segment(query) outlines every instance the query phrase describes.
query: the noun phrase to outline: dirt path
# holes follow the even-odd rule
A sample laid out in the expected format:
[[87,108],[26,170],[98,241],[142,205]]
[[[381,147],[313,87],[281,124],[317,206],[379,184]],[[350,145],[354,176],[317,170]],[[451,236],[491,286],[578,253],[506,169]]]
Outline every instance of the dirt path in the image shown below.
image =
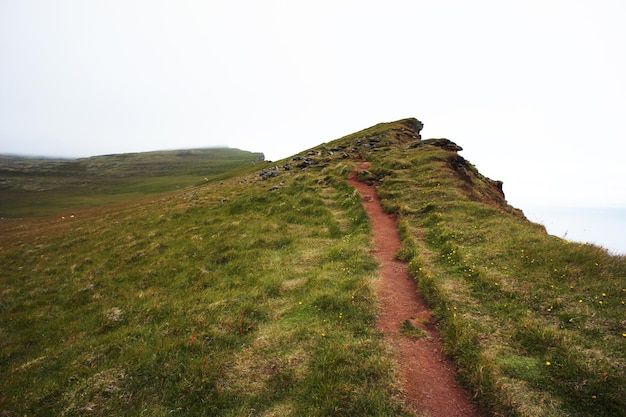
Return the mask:
[[[420,416],[439,417],[483,417],[488,415],[480,411],[472,401],[469,392],[463,389],[455,379],[455,366],[442,354],[442,342],[428,308],[408,272],[407,265],[395,260],[394,257],[401,245],[395,218],[385,213],[373,187],[357,181],[355,172],[351,172],[348,181],[360,194],[366,210],[370,218],[374,234],[375,254],[381,266],[380,278],[377,282],[376,290],[382,304],[381,312],[377,324],[394,349],[400,372],[401,382],[407,405]],[[400,334],[400,326],[407,320],[415,326],[428,332],[428,337],[419,339],[407,337]],[[369,163],[363,162],[358,169],[365,170],[369,168]]]

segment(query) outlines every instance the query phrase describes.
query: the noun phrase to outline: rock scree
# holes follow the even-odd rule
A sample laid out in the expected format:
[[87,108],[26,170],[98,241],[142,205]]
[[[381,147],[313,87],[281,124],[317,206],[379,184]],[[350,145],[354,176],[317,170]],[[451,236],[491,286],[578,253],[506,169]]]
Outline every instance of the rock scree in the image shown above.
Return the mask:
[[[358,191],[371,222],[374,236],[374,254],[381,266],[379,278],[376,283],[376,292],[382,303],[377,325],[393,348],[400,374],[400,382],[407,407],[421,417],[486,417],[488,414],[479,408],[471,399],[471,394],[458,383],[455,378],[456,370],[454,364],[443,355],[443,344],[430,311],[408,271],[407,265],[394,259],[402,243],[397,228],[397,220],[384,212],[374,187],[357,181],[357,171],[352,171],[347,182]],[[407,324],[424,332],[425,337],[416,338],[403,335],[400,328]],[[365,170],[369,169],[369,162],[362,162],[357,170]]]

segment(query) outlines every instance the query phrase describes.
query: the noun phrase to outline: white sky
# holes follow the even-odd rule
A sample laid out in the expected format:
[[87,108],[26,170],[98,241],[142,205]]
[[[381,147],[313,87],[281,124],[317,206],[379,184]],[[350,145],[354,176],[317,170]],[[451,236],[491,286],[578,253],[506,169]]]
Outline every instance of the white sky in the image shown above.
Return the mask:
[[543,205],[626,206],[626,177],[624,119],[626,112],[626,3],[622,0],[533,0],[513,1],[379,0],[331,1],[261,0],[0,0],[0,153],[77,157],[114,153],[226,145],[262,153],[274,161],[383,121],[415,117],[426,124],[421,137],[447,137],[466,149],[461,153],[485,175],[504,181],[507,198],[514,206]]

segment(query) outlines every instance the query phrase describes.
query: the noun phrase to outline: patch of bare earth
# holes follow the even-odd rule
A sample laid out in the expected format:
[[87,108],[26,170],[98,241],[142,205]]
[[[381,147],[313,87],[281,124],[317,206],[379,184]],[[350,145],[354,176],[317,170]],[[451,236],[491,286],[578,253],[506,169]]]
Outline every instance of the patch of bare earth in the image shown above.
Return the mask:
[[[359,193],[369,216],[373,230],[375,248],[374,253],[381,266],[379,279],[376,285],[376,291],[381,303],[381,310],[377,324],[394,349],[400,373],[402,388],[407,406],[420,416],[439,417],[483,417],[487,415],[471,400],[471,394],[458,384],[455,378],[456,370],[454,364],[443,355],[443,345],[430,312],[414,281],[409,274],[407,265],[394,259],[401,245],[397,227],[397,220],[383,211],[374,187],[358,181],[356,172],[351,172],[348,181]],[[401,335],[400,328],[407,320],[415,327],[420,328],[427,333],[427,337],[417,338]],[[358,169],[366,171],[369,167],[369,163],[363,162]]]

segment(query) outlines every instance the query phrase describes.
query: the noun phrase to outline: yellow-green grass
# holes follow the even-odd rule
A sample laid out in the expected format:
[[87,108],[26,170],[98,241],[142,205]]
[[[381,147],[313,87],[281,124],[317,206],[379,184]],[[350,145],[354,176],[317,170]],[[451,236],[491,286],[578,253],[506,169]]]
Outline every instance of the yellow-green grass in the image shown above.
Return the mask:
[[542,226],[530,223],[516,210],[497,197],[497,187],[453,152],[429,146],[408,150],[398,146],[386,152],[370,152],[367,158],[371,160],[374,175],[384,176],[379,193],[387,210],[400,216],[400,230],[404,245],[398,257],[410,261],[410,269],[430,303],[434,306],[446,343],[446,351],[456,359],[463,380],[496,415],[531,416],[622,416],[626,407],[626,257],[612,256],[604,249],[593,245],[573,243],[546,234]]
[[238,175],[243,171],[253,169],[251,162],[260,162],[261,154],[227,148],[215,148],[108,155],[71,160],[59,159],[27,158],[0,155],[0,217],[11,218],[36,217],[52,215],[68,215],[79,209],[132,200],[155,194],[172,191],[192,185],[205,183]]
[[[346,176],[361,159],[371,161],[371,170],[359,176],[377,185],[384,209],[398,216],[403,247],[396,257],[407,262],[422,291],[435,310],[448,354],[456,360],[462,381],[495,416],[622,416],[626,407],[626,260],[595,246],[572,243],[550,236],[506,203],[494,184],[454,152],[434,146],[406,147],[413,137],[403,122],[381,124],[314,149],[313,155],[341,145],[352,157],[344,160],[340,151],[307,168],[282,171],[278,177],[259,182],[256,171],[275,164],[259,164],[170,194],[77,212],[74,218],[3,220],[0,224],[1,301],[0,305],[0,410],[7,415],[250,415],[273,416],[326,415],[407,415],[401,404],[392,356],[374,325],[377,304],[371,285],[378,268],[370,253],[370,227],[357,194],[345,184]],[[376,146],[358,147],[374,137]],[[404,333],[418,338],[407,324]]]
[[[1,293],[0,304],[0,414],[25,416],[146,415],[299,416],[406,415],[399,397],[392,358],[375,326],[376,304],[371,285],[378,265],[370,254],[370,226],[357,194],[343,180],[350,167],[342,165],[283,174],[280,178],[257,182],[254,175],[205,184],[151,199],[78,212],[74,218],[42,220],[4,220],[0,234]],[[268,190],[283,181],[279,189]]]

